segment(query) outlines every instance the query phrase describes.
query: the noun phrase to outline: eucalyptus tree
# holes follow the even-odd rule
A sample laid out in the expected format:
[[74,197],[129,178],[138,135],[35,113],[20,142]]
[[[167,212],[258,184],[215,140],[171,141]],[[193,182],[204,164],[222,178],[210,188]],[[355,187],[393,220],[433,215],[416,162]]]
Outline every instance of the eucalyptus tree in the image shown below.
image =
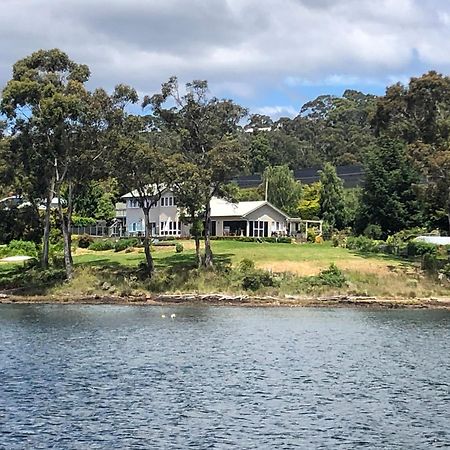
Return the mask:
[[[22,145],[23,156],[29,155],[27,173],[40,178],[45,192],[46,208],[43,241],[42,264],[44,268],[48,266],[49,233],[50,229],[50,205],[55,195],[58,199],[58,210],[60,217],[64,243],[64,260],[67,276],[70,280],[73,274],[73,267],[71,254],[70,223],[72,199],[74,180],[85,171],[81,164],[90,160],[84,153],[87,147],[84,145],[82,117],[89,107],[89,95],[84,85],[90,76],[89,68],[85,65],[75,63],[63,52],[57,49],[51,50],[40,50],[16,62],[13,67],[13,76],[4,89],[2,94],[1,109],[9,121],[13,138],[21,139],[27,135],[29,150]],[[63,189],[67,191],[67,205],[63,205],[62,200]]]
[[191,225],[190,235],[194,237],[195,242],[197,267],[201,268],[202,262],[202,258],[200,248],[200,240],[204,230],[203,221],[204,219],[205,205],[208,201],[210,193],[209,185],[204,181],[197,165],[189,162],[185,162],[180,155],[173,155],[169,169],[170,185],[175,197],[176,203],[180,210],[182,221]]
[[346,225],[346,221],[345,198],[343,182],[341,178],[339,178],[336,172],[336,168],[330,163],[326,163],[320,173],[320,208],[321,216],[328,224],[334,228],[341,229]]
[[120,187],[130,193],[141,209],[144,217],[144,245],[147,275],[151,277],[155,270],[154,262],[151,252],[151,245],[152,225],[150,221],[150,210],[157,204],[168,185],[168,169],[170,162],[168,152],[161,144],[163,137],[160,133],[154,130],[153,122],[150,117],[128,114],[126,110],[126,102],[135,103],[138,99],[136,91],[130,87],[121,85],[116,90],[113,96],[113,109],[117,118],[111,128],[109,135],[111,150],[109,163],[110,175],[116,178]]
[[266,195],[265,199],[291,216],[297,216],[298,205],[301,198],[302,188],[300,183],[296,181],[292,172],[286,164],[281,166],[267,167],[263,175],[263,185]]
[[180,92],[176,76],[162,85],[161,92],[150,97],[145,97],[142,106],[152,108],[152,113],[161,131],[176,135],[171,149],[173,153],[178,153],[183,161],[195,165],[199,177],[198,181],[208,193],[204,201],[205,243],[205,255],[203,263],[207,267],[211,267],[213,263],[213,256],[210,239],[211,231],[211,200],[231,178],[241,171],[247,163],[247,153],[242,138],[240,122],[247,114],[247,110],[230,100],[221,100],[210,96],[207,82],[196,80],[186,84],[184,93]]

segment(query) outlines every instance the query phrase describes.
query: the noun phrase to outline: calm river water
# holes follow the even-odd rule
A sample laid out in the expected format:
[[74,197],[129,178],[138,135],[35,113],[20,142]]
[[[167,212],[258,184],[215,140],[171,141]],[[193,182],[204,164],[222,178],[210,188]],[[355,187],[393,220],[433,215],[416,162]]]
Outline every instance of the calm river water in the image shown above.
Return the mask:
[[450,311],[385,311],[346,309],[259,309],[192,307],[162,308],[146,307],[1,305],[0,310],[0,449],[289,449],[293,448],[316,449],[411,449],[450,448]]

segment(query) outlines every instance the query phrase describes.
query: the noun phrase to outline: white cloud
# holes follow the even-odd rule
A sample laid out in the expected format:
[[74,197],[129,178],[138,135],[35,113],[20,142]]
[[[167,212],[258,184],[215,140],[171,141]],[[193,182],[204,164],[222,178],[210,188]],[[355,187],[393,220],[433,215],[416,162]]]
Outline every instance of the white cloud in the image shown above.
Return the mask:
[[0,49],[0,84],[9,79],[12,63],[39,48],[61,47],[75,60],[86,63],[92,68],[92,85],[102,85],[109,89],[118,82],[130,83],[142,92],[154,92],[170,75],[177,74],[181,80],[209,79],[216,95],[236,96],[255,103],[274,87],[294,89],[299,86],[385,83],[395,75],[413,74],[433,68],[446,72],[450,70],[450,2],[441,0],[277,0],[157,0],[2,0],[0,20],[0,37],[5,44]]
[[274,119],[277,119],[281,117],[295,117],[298,113],[300,111],[292,106],[286,105],[288,106],[269,106],[257,107],[253,108],[252,112],[258,114],[265,115],[269,116]]

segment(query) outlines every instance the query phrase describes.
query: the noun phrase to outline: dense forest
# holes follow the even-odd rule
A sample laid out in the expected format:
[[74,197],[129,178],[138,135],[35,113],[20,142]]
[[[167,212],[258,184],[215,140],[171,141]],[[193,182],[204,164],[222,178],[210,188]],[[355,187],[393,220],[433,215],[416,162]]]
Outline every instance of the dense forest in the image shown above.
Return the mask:
[[[90,91],[85,87],[91,73],[87,66],[73,62],[63,51],[55,50],[36,52],[14,64],[12,77],[2,91],[0,133],[0,195],[21,195],[30,204],[29,208],[0,208],[0,238],[4,243],[14,239],[31,239],[42,243],[42,266],[48,266],[50,242],[58,232],[64,244],[65,264],[69,278],[72,272],[71,249],[71,225],[80,220],[114,220],[114,205],[123,193],[133,191],[145,217],[165,186],[171,186],[198,245],[201,236],[205,239],[205,255],[197,245],[198,265],[212,265],[213,257],[209,243],[209,206],[211,198],[218,195],[233,199],[257,199],[264,196],[264,188],[240,190],[231,181],[241,174],[261,173],[268,188],[268,199],[291,215],[307,219],[323,218],[329,231],[347,229],[352,233],[378,238],[415,227],[448,233],[450,225],[450,78],[432,71],[403,85],[399,83],[388,87],[383,97],[347,90],[342,96],[322,95],[302,107],[296,117],[274,120],[266,116],[248,114],[247,109],[231,101],[211,97],[206,81],[193,81],[180,88],[175,77],[162,84],[161,91],[141,99],[132,87],[120,83],[111,94],[102,89]],[[360,188],[347,190],[336,174],[335,165],[360,164],[365,168],[365,183]],[[291,170],[311,166],[322,166],[320,183],[301,185],[294,180]],[[147,234],[144,239],[149,276],[153,270],[149,239]],[[142,105],[142,114],[131,114],[129,105]],[[50,206],[54,198],[58,199],[57,214],[52,216]]]

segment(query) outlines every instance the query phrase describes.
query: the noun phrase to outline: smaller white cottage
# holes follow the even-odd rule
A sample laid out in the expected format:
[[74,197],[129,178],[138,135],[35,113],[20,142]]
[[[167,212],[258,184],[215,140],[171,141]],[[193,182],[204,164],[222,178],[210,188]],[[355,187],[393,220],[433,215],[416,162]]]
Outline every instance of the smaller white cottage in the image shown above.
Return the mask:
[[289,217],[283,212],[267,201],[248,201],[233,203],[223,199],[217,198],[213,198],[211,202],[211,213],[212,227],[211,234],[214,236],[238,236],[261,237],[268,237],[275,234],[280,235],[286,235],[288,231],[288,225]]

